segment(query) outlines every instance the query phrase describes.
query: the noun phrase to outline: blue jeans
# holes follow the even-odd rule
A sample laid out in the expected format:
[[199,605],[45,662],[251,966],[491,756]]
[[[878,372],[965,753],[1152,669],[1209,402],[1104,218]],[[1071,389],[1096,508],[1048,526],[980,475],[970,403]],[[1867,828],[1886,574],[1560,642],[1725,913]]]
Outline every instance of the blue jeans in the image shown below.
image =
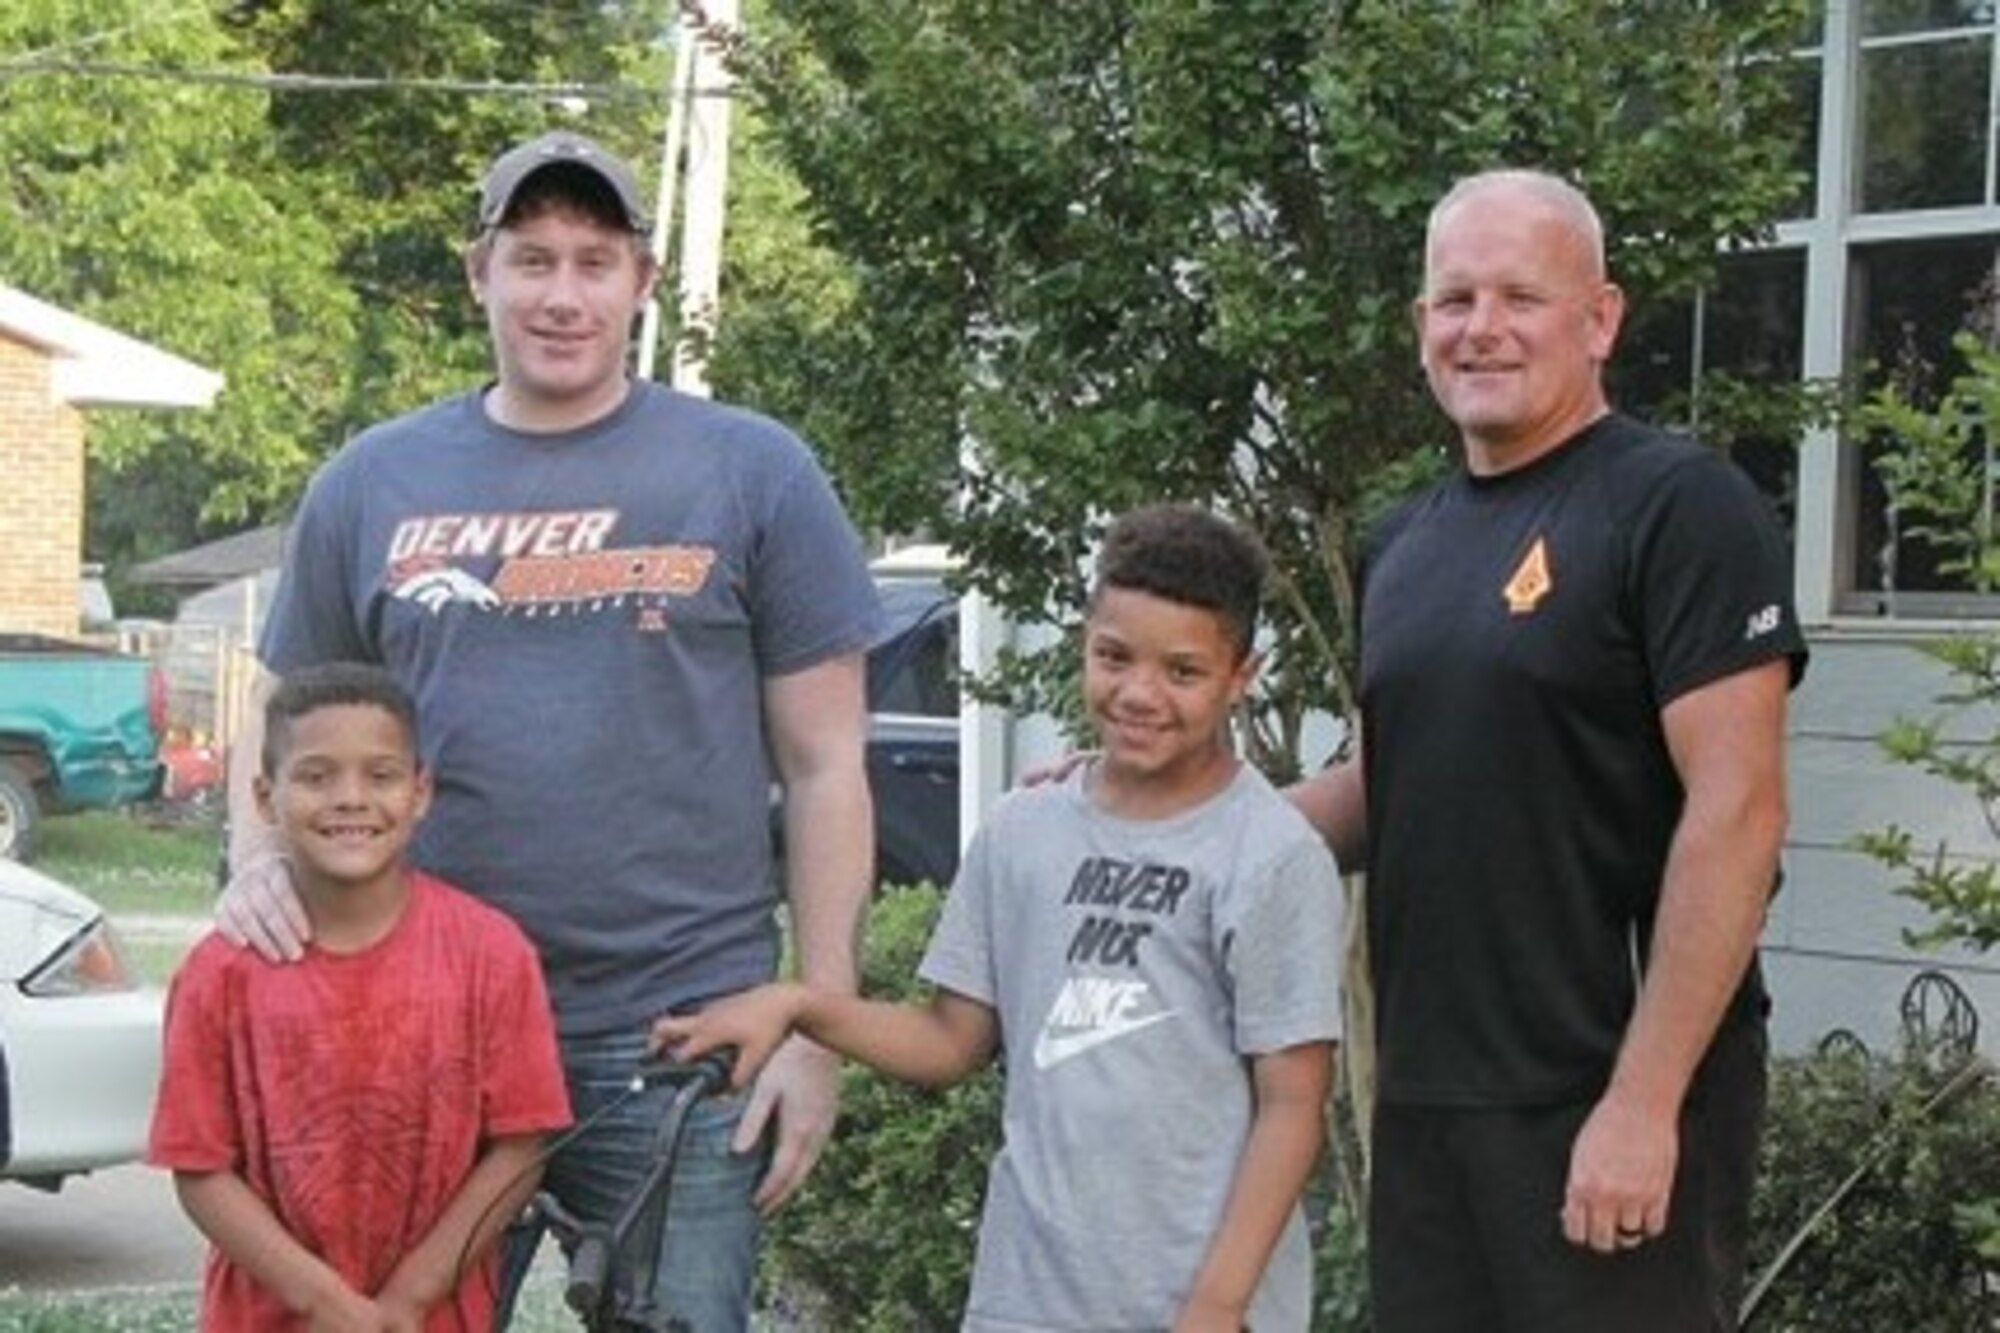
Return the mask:
[[[691,1333],[743,1333],[748,1327],[760,1219],[750,1200],[766,1166],[767,1152],[732,1153],[729,1145],[745,1108],[746,1094],[726,1093],[699,1101],[688,1113],[672,1175],[656,1294],[659,1307]],[[582,1221],[609,1221],[633,1193],[652,1159],[656,1132],[676,1089],[662,1084],[631,1097],[554,1155],[541,1185]],[[562,1039],[562,1057],[575,1117],[580,1125],[628,1091],[633,1073],[647,1052],[645,1033]],[[500,1328],[507,1327],[516,1297],[542,1238],[541,1225],[515,1224],[506,1237]]]

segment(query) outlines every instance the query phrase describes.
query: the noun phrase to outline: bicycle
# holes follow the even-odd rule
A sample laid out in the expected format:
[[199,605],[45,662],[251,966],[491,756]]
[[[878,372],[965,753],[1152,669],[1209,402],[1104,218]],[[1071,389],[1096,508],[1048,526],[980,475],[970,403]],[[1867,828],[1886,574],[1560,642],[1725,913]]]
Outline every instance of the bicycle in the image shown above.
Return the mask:
[[528,1216],[542,1222],[554,1233],[569,1258],[563,1299],[590,1333],[684,1333],[686,1322],[667,1318],[656,1302],[658,1262],[664,1246],[667,1197],[687,1116],[699,1100],[728,1085],[735,1052],[719,1049],[687,1062],[661,1057],[644,1062],[635,1073],[631,1093],[665,1083],[678,1088],[655,1133],[651,1161],[632,1194],[610,1221],[589,1221],[575,1216],[547,1190],[538,1191],[528,1206]]

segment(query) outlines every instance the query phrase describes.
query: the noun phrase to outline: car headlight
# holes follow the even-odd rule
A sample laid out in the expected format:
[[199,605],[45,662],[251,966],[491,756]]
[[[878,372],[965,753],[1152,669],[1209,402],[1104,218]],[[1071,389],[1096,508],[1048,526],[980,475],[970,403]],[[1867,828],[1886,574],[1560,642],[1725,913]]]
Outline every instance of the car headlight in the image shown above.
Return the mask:
[[109,921],[98,917],[75,934],[45,962],[26,976],[20,986],[26,994],[42,998],[134,990],[139,984]]

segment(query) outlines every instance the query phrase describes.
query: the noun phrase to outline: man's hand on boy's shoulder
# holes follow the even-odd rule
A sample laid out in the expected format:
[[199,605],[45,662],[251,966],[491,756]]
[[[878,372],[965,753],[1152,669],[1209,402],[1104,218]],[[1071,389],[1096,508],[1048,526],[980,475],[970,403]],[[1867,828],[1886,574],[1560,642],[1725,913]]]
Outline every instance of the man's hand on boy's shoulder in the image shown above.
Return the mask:
[[218,897],[214,913],[215,927],[226,940],[239,947],[249,947],[271,962],[295,961],[303,956],[305,943],[311,938],[311,926],[291,877],[289,862],[281,855],[271,852],[249,861],[234,873]]

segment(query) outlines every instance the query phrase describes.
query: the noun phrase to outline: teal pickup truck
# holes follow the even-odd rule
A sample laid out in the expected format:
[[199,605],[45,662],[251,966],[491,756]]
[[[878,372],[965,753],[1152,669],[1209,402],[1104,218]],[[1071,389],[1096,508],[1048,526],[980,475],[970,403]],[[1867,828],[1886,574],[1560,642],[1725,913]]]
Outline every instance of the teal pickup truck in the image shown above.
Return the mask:
[[0,634],[0,855],[24,862],[33,859],[43,815],[85,809],[116,807],[152,798],[159,792],[164,773],[158,746],[167,703],[163,678],[148,660],[85,644],[40,636]]

